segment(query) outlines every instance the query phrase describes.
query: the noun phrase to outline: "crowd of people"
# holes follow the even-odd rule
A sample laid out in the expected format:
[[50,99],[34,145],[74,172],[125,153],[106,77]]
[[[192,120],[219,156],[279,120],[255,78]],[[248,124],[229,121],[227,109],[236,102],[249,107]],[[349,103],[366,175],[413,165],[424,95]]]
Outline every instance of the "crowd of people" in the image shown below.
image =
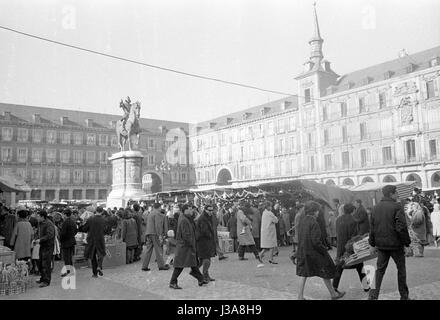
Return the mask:
[[[405,258],[410,255],[423,257],[423,247],[432,242],[437,246],[440,238],[440,199],[427,199],[418,193],[401,203],[397,202],[397,192],[395,186],[386,186],[383,190],[384,197],[374,208],[364,208],[361,200],[343,204],[337,199],[333,199],[333,209],[321,202],[310,200],[303,203],[298,200],[286,204],[274,199],[261,198],[226,202],[205,201],[196,205],[189,203],[184,204],[156,202],[151,204],[132,202],[125,208],[114,208],[90,207],[82,209],[67,208],[62,210],[44,208],[36,209],[18,208],[14,210],[0,205],[0,234],[4,237],[5,245],[15,251],[16,259],[28,261],[32,273],[40,276],[39,282],[41,287],[50,285],[54,260],[62,258],[66,267],[61,277],[68,276],[72,265],[77,232],[87,233],[84,257],[91,260],[93,277],[103,276],[103,260],[106,254],[106,236],[122,240],[126,245],[126,264],[142,260],[141,267],[142,271],[150,271],[150,261],[154,250],[158,270],[168,270],[174,266],[168,287],[179,290],[178,278],[184,268],[191,268],[190,275],[197,279],[199,287],[215,280],[210,272],[211,259],[217,256],[220,261],[228,258],[220,247],[218,230],[227,230],[233,243],[232,251],[237,253],[239,261],[247,260],[244,253],[249,252],[255,256],[257,267],[264,267],[267,254],[269,263],[275,265],[280,246],[292,246],[291,260],[296,266],[296,273],[300,278],[299,299],[304,299],[304,290],[307,278],[316,276],[323,279],[332,299],[340,299],[345,293],[338,288],[344,269],[344,256],[347,250],[347,243],[356,237],[369,236],[369,244],[378,252],[377,271],[374,289],[365,280],[364,266],[362,262],[349,268],[356,269],[363,289],[368,292],[370,299],[378,299],[381,283],[390,257],[395,261],[398,271],[398,285],[402,300],[409,298],[406,282]],[[328,251],[336,247],[336,255],[333,260]]]

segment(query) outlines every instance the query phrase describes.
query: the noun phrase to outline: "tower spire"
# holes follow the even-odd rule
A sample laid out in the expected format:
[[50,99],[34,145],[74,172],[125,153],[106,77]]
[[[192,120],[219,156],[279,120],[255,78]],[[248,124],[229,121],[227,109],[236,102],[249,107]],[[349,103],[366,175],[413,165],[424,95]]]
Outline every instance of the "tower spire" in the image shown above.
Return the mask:
[[313,4],[314,18],[314,34],[313,39],[320,39],[322,40],[320,33],[319,25],[318,20],[316,9],[316,0]]
[[315,63],[319,63],[323,58],[322,48],[322,44],[324,40],[321,38],[318,19],[316,8],[316,0],[313,4],[314,27],[314,32],[313,36],[309,41],[309,42],[311,49],[311,53],[310,60]]

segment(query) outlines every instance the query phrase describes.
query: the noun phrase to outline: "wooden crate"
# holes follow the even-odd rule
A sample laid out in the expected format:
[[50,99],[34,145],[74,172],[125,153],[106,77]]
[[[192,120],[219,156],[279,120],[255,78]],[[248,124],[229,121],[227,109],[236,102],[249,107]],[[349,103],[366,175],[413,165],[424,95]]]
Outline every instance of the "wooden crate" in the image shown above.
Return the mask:
[[0,262],[4,263],[3,264],[3,265],[10,264],[14,264],[15,262],[15,252],[13,251],[6,251],[4,252],[0,252]]

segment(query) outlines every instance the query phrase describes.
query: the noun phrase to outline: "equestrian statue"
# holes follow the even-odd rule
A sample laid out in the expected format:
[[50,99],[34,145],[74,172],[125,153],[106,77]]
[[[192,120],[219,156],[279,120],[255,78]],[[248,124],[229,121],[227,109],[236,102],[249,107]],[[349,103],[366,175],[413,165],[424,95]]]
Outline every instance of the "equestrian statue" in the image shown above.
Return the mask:
[[135,145],[138,145],[139,141],[139,136],[141,131],[139,123],[141,103],[138,101],[133,104],[128,96],[125,101],[121,100],[120,103],[120,108],[122,108],[124,112],[123,118],[117,122],[116,127],[116,133],[118,137],[119,146],[121,150],[121,152],[124,151],[126,142],[128,141],[128,148],[130,152],[132,149],[131,144],[131,140],[134,135],[136,135]]

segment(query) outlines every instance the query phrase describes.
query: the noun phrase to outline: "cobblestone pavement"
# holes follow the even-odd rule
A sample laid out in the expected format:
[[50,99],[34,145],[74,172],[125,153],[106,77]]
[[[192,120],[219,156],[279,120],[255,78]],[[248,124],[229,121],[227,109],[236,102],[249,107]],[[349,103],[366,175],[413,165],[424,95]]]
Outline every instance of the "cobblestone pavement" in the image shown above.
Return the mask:
[[[227,300],[242,299],[249,300],[258,299],[293,300],[297,299],[299,283],[295,267],[288,258],[291,248],[283,247],[277,260],[280,264],[274,265],[267,264],[262,268],[257,268],[257,262],[251,253],[246,253],[247,261],[239,261],[236,253],[228,254],[229,259],[220,261],[216,258],[212,259],[210,275],[217,280],[205,286],[199,287],[196,280],[189,275],[189,268],[185,269],[179,278],[179,284],[184,290],[173,290],[168,288],[169,281],[173,270],[159,271],[153,257],[150,267],[152,271],[146,272],[141,271],[141,262],[104,270],[104,276],[97,279],[91,278],[91,270],[87,268],[77,269],[77,280],[76,290],[62,290],[59,272],[62,263],[58,262],[53,275],[53,282],[50,287],[42,288],[32,288],[25,293],[17,296],[0,297],[0,299],[169,299],[177,300],[204,299],[221,299]],[[440,299],[440,275],[438,268],[440,261],[440,249],[427,250],[424,258],[407,258],[407,274],[410,297],[418,300],[431,299]],[[365,300],[368,296],[362,289],[355,270],[346,270],[342,277],[339,289],[346,292],[345,300]],[[382,283],[380,299],[387,300],[400,299],[397,290],[397,269],[391,260]],[[322,280],[318,278],[307,279],[305,294],[307,299],[329,299],[329,294]],[[375,260],[371,260],[367,264],[375,266]],[[335,250],[331,250],[331,255],[335,255]]]

